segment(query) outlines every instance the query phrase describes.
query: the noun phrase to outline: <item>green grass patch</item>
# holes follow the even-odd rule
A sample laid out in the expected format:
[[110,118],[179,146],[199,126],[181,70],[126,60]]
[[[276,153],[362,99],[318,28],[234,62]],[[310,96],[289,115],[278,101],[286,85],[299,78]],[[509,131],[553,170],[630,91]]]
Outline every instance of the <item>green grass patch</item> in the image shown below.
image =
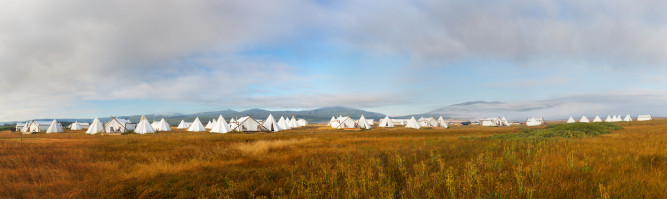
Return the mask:
[[623,129],[623,127],[613,123],[599,122],[601,123],[573,123],[555,124],[549,125],[545,128],[541,129],[529,128],[531,129],[524,129],[519,133],[496,135],[487,137],[487,139],[534,139],[539,140],[557,138],[587,138],[610,133],[615,130]]

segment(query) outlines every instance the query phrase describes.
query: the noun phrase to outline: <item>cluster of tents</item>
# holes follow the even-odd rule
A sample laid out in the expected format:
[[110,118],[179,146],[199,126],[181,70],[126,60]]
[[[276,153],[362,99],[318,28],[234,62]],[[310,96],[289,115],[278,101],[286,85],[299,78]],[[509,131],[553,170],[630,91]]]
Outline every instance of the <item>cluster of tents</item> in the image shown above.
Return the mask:
[[[247,132],[276,132],[301,127],[308,125],[307,121],[303,119],[296,120],[294,116],[290,120],[282,116],[277,122],[271,114],[265,121],[259,121],[249,116],[231,120],[228,124],[221,114],[217,120],[209,121],[205,127],[197,117],[193,122],[186,122],[182,120],[177,129],[186,129],[191,132],[203,132],[208,131],[212,133],[227,133],[232,131]],[[91,124],[75,122],[70,125],[70,130],[81,130],[86,129],[87,134],[112,133],[125,133],[131,131],[138,134],[142,134],[171,131],[170,124],[166,122],[163,117],[159,122],[155,121],[151,123],[142,115],[140,122],[135,125],[128,120],[116,118],[115,117],[105,124],[100,121],[99,118],[95,118]],[[24,133],[35,133],[39,132],[54,133],[59,133],[64,132],[62,125],[55,120],[49,123],[44,121],[32,121],[24,123],[19,129]]]
[[[596,115],[596,117],[591,121],[594,122],[629,122],[633,121],[633,120],[630,115],[626,115],[623,119],[621,115],[614,115],[612,116],[608,115],[605,120],[603,120],[598,116],[600,115]],[[638,115],[637,120],[638,121],[647,121],[652,120],[652,117],[649,115]],[[587,116],[582,116],[578,122],[586,123],[592,122],[588,119],[588,117]],[[574,120],[572,116],[571,115],[567,121],[567,123],[574,123],[578,121]]]
[[[436,128],[440,127],[444,128],[448,128],[447,122],[443,119],[442,115],[437,121],[434,117],[426,118],[422,117],[418,120],[415,119],[414,116],[410,119],[406,121],[402,119],[394,121],[387,116],[383,119],[379,121],[378,127],[387,128],[392,128],[396,125],[403,125],[407,128],[419,129],[423,127]],[[337,118],[333,115],[328,124],[330,127],[338,129],[370,129],[373,124],[372,120],[368,120],[362,115],[358,120],[354,120],[347,116],[346,117],[340,116]]]
[[[46,121],[30,121],[25,123],[17,124],[17,130],[18,130],[23,133],[32,133],[39,132],[54,133],[58,133],[63,132],[63,129],[62,124],[58,123],[54,118],[54,120],[50,122]],[[80,129],[80,125],[76,125],[79,127]]]
[[294,116],[290,119],[286,117],[281,116],[278,121],[270,114],[267,119],[262,121],[256,120],[250,116],[247,116],[236,119],[232,118],[228,123],[221,114],[218,119],[214,119],[210,121],[204,126],[201,122],[198,117],[191,123],[182,120],[177,127],[177,129],[186,129],[191,132],[200,132],[209,130],[212,133],[225,133],[233,131],[246,132],[275,132],[301,127],[308,125],[307,121],[303,119],[297,120]]

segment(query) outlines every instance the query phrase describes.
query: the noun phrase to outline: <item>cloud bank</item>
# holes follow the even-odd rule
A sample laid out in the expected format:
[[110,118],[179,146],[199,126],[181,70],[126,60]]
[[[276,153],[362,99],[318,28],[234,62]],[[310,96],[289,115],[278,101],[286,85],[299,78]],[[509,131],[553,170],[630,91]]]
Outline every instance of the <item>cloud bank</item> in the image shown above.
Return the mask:
[[[406,104],[420,104],[421,95],[399,85],[400,81],[386,83],[388,87],[401,88],[390,91],[333,86],[337,91],[312,84],[321,74],[284,60],[248,55],[248,51],[285,47],[296,48],[296,44],[325,43],[338,49],[383,57],[407,57],[406,63],[392,73],[411,72],[403,75],[410,78],[431,77],[430,71],[421,68],[448,67],[471,60],[501,61],[512,67],[543,68],[556,71],[561,65],[575,65],[579,68],[609,71],[616,74],[632,72],[640,78],[655,79],[667,62],[667,1],[584,1],[512,0],[499,2],[476,0],[468,1],[400,0],[370,1],[315,1],[297,0],[275,1],[218,1],[214,0],[184,1],[161,0],[104,2],[76,0],[52,1],[30,0],[9,0],[0,7],[0,89],[4,90],[0,103],[0,121],[72,115],[80,104],[95,100],[150,100],[230,107],[271,107],[282,108],[338,105],[360,107],[377,107]],[[355,81],[342,76],[333,76],[329,85],[343,85],[338,82]],[[661,95],[667,93],[662,87],[650,95]],[[576,102],[560,106],[579,107]],[[541,79],[529,79],[524,82],[530,84]],[[402,76],[374,73],[375,76]],[[328,59],[347,59],[332,56]]]
[[667,95],[657,95],[649,93],[600,93],[596,94],[590,94],[566,96],[542,100],[537,100],[506,102],[479,102],[453,105],[434,110],[428,113],[429,114],[446,116],[457,119],[476,120],[485,117],[500,117],[504,116],[512,120],[522,121],[529,117],[543,117],[547,120],[566,120],[571,116],[578,119],[582,116],[593,118],[597,115],[604,118],[608,115],[631,115],[633,118],[640,114],[667,115],[667,104],[663,103],[667,99]]

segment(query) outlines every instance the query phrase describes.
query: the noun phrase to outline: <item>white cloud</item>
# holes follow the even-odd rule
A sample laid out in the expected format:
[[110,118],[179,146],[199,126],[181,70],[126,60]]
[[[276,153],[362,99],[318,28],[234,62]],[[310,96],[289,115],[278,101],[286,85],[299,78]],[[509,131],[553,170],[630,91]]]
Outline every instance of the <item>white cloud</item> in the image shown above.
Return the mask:
[[[543,66],[553,63],[575,63],[583,67],[610,68],[624,72],[633,66],[664,66],[667,62],[667,14],[663,11],[667,4],[663,1],[536,1],[514,0],[499,2],[480,1],[394,0],[372,1],[338,1],[325,5],[303,0],[218,1],[214,0],[189,1],[161,0],[136,1],[126,0],[105,2],[76,0],[51,1],[31,0],[9,0],[0,7],[0,87],[4,94],[0,101],[0,120],[10,120],[67,115],[67,109],[87,100],[108,100],[129,99],[168,100],[225,106],[311,107],[333,105],[353,105],[364,107],[416,103],[423,94],[410,92],[410,88],[384,93],[371,92],[360,95],[349,92],[329,92],[317,87],[291,88],[287,85],[307,85],[314,74],[300,74],[296,66],[270,60],[262,60],[242,53],[249,48],[289,43],[305,38],[352,48],[359,52],[410,57],[409,66],[443,66],[471,59],[487,59],[505,61],[510,65]],[[557,84],[562,79],[526,80],[515,81],[516,85]],[[415,72],[411,78],[419,79],[429,72]],[[657,74],[649,71],[642,74],[651,77]],[[396,97],[404,93],[411,96]]]

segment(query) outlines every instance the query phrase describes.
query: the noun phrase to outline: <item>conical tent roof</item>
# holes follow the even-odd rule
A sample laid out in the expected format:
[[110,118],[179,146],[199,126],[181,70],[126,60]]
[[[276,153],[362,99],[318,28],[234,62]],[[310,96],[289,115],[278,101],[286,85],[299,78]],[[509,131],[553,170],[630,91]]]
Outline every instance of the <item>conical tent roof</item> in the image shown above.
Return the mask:
[[576,122],[571,115],[567,121],[567,123],[575,123]]
[[371,125],[367,122],[365,117],[362,115],[359,120],[358,124],[359,128],[364,129],[371,129]]
[[617,115],[619,116],[616,116],[616,121],[618,122],[622,121],[621,115]]
[[230,123],[232,123],[237,122],[233,117],[230,121]]
[[218,121],[214,118],[212,121],[211,126],[208,128],[206,129],[212,129],[212,128],[217,122]]
[[170,125],[166,122],[164,118],[163,117],[159,123],[158,122],[158,127],[154,130],[159,131],[171,131]]
[[88,134],[96,134],[102,132],[104,132],[104,128],[102,124],[98,118],[96,117],[90,125],[87,131],[85,132]]
[[53,120],[49,126],[49,127],[50,128],[46,129],[46,133],[62,133],[63,131],[63,127],[61,126],[60,125],[56,119],[53,119]]
[[202,124],[198,117],[195,120],[188,129],[188,131],[193,132],[199,132],[206,131],[206,130]]
[[83,129],[79,123],[77,122],[79,121],[75,121],[74,124],[73,122],[70,128],[70,130],[81,130]]
[[328,124],[329,125],[330,125],[337,120],[335,118],[333,115],[331,119]]
[[262,125],[267,129],[270,131],[275,132],[281,131],[282,130],[272,115],[271,113],[265,121],[264,121]]
[[589,123],[590,121],[586,116],[582,116],[582,117],[579,122],[585,123]]
[[596,115],[596,116],[593,121],[594,122],[602,122],[601,117],[600,119],[599,115]]
[[212,121],[209,120],[206,125],[205,128],[207,129],[211,129],[213,124]]
[[49,127],[46,131],[46,133],[62,133],[63,131],[62,126],[54,119],[51,123]]
[[287,130],[290,129],[290,126],[287,121],[282,115],[281,117],[278,121],[278,123],[279,127],[283,130]]
[[25,122],[24,126],[22,127],[21,132],[27,132],[28,130],[29,124],[30,126],[30,121],[26,121],[28,122]]
[[449,128],[448,127],[447,122],[444,120],[442,116],[441,115],[437,121],[439,125],[439,127]]
[[187,129],[189,127],[187,123],[183,120],[182,120],[177,127],[177,129]]
[[622,120],[628,122],[632,121],[632,119],[630,115],[626,115],[624,119]]
[[139,123],[138,122],[137,126],[134,131],[135,133],[140,134],[155,133],[155,130],[145,117],[143,114],[142,116]]
[[405,127],[408,128],[420,129],[421,127],[417,121],[417,119],[416,121],[413,115],[413,118],[412,116],[410,120],[409,119]]
[[380,122],[379,127],[387,127],[389,128],[394,127],[393,123],[389,117],[387,116]]
[[608,115],[604,121],[607,122],[612,122],[612,118]]
[[226,133],[231,131],[230,125],[229,125],[223,117],[224,116],[220,115],[217,121],[213,125],[210,132],[213,133]]
[[293,116],[291,120],[290,119],[289,124],[290,128],[295,128],[299,127],[296,120],[294,116]]

